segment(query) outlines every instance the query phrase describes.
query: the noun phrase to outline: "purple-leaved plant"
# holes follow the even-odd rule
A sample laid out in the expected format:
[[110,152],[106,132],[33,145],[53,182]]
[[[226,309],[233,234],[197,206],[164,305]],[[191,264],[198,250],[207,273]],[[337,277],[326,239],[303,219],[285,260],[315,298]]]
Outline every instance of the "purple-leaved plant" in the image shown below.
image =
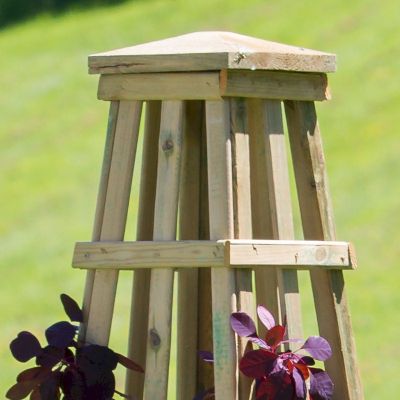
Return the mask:
[[[324,361],[328,359],[332,353],[329,343],[323,338],[319,336],[311,336],[305,341],[300,339],[284,340],[286,329],[283,325],[276,325],[273,315],[263,306],[257,306],[258,317],[267,330],[265,338],[260,338],[257,333],[255,323],[249,315],[243,312],[232,313],[230,320],[232,328],[240,337],[244,337],[260,348],[256,350],[248,350],[243,356],[239,363],[239,369],[245,375],[255,380],[256,400],[306,400],[308,395],[310,400],[330,400],[333,393],[333,384],[327,373],[321,369],[313,367],[315,360]],[[303,342],[302,346],[295,351],[280,351],[281,344],[289,342]],[[197,395],[193,400],[214,399],[214,388],[210,388]],[[200,351],[199,355],[204,361],[214,363],[213,354],[206,351]],[[305,350],[309,355],[302,354]]]
[[[323,338],[319,336],[310,336],[297,351],[280,351],[280,345],[289,342],[303,342],[299,340],[284,340],[285,332],[285,326],[276,324],[273,316],[264,306],[257,306],[257,315],[267,330],[265,338],[260,338],[257,334],[254,321],[245,312],[236,312],[231,315],[231,327],[241,337],[245,337],[260,348],[246,352],[240,361],[239,368],[242,373],[256,381],[256,400],[305,400],[308,394],[310,400],[330,400],[333,393],[333,384],[327,373],[321,369],[313,367],[315,360],[326,361],[332,353],[329,343]],[[301,354],[305,350],[309,355]],[[309,381],[309,385],[305,384]]]
[[[30,395],[30,400],[57,400],[61,398],[65,400],[112,400],[114,394],[118,394],[123,397],[128,397],[115,390],[115,379],[113,371],[119,363],[132,370],[144,372],[140,366],[128,358],[111,350],[107,347],[91,344],[78,344],[76,340],[78,326],[66,321],[60,321],[50,326],[45,332],[48,344],[43,347],[34,335],[26,331],[20,332],[10,345],[11,352],[18,361],[26,362],[35,357],[36,366],[23,371],[17,377],[17,383],[8,390],[6,398],[12,400],[21,400]],[[60,298],[66,313],[72,322],[83,322],[82,311],[76,302],[66,294],[62,294]]]

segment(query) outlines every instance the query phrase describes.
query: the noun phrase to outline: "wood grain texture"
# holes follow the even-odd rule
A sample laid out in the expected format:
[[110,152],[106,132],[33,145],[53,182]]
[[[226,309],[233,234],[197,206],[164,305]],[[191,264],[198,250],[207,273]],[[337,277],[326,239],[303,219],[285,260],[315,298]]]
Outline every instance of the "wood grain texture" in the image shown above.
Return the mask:
[[[310,102],[291,102],[285,102],[285,107],[290,137],[291,148],[304,234],[305,239],[334,240],[335,236],[335,230],[332,207],[328,187],[325,163],[321,138],[314,104]],[[346,295],[344,278],[341,271],[311,271],[311,277],[312,285],[320,334],[330,342],[333,350],[333,355],[326,363],[326,368],[335,385],[334,400],[360,400],[364,399],[363,391],[357,364],[355,345]]]
[[281,100],[285,99],[296,100],[304,100],[323,101],[331,98],[328,86],[327,75],[318,73],[309,73],[274,71],[264,71],[260,70],[256,71],[242,70],[222,70],[220,73],[220,95],[224,97],[245,97],[267,99],[276,99]]
[[[251,201],[249,137],[246,124],[247,123],[246,104],[244,99],[230,99],[231,140],[232,144],[232,175],[234,218],[234,234],[236,239],[252,239]],[[252,289],[252,271],[248,269],[238,269],[236,272],[236,285],[237,309],[246,313],[256,320],[255,306]],[[252,380],[242,374],[239,374],[239,399],[248,399],[250,395]],[[247,338],[237,337],[238,345],[238,358],[242,358],[249,344]]]
[[[198,351],[197,347],[198,337],[198,268],[178,270],[178,278],[177,313],[178,317],[177,326],[177,364],[176,399],[180,400],[193,399],[197,393],[197,367]],[[184,124],[184,136],[182,158],[182,165],[180,185],[179,216],[179,240],[192,240],[199,239],[200,207],[200,172],[201,138],[203,119],[203,101],[186,101],[185,105]]]
[[[266,164],[265,130],[265,113],[264,100],[260,99],[247,99],[247,110],[248,119],[247,123],[250,134],[250,157],[251,189],[253,239],[273,239],[273,234],[271,209]],[[278,318],[280,314],[277,275],[275,269],[262,268],[255,271],[256,302],[265,306]],[[265,336],[266,330],[263,324],[258,322],[258,329],[259,335]]]
[[[289,180],[288,165],[281,109],[281,102],[273,100],[267,100],[264,104],[265,120],[264,124],[265,130],[264,136],[265,140],[265,147],[268,191],[270,198],[270,208],[273,234],[273,238],[279,240],[287,240],[294,239],[294,231],[293,218]],[[297,274],[295,270],[278,269],[277,273],[279,289],[281,320],[287,319],[287,335],[288,339],[295,339],[303,337],[300,298]]]
[[[104,152],[98,192],[94,223],[92,235],[92,240],[96,241],[100,240],[102,226],[103,222],[104,212],[107,194],[109,177],[113,150],[116,127],[119,107],[119,102],[110,102],[108,122]],[[95,274],[95,270],[87,271],[85,285],[82,309],[84,322],[80,325],[79,334],[79,340],[84,342],[89,313],[94,280]]]
[[[197,349],[202,350],[213,351],[212,316],[211,268],[199,268],[198,291],[198,344]],[[200,180],[200,209],[199,240],[210,240],[209,223],[208,190],[207,148],[206,137],[206,127],[205,104],[203,104],[203,120],[201,136]],[[197,380],[197,393],[206,388],[214,387],[214,379],[213,366],[205,362],[198,356],[198,362],[197,369],[198,373]]]
[[[356,269],[352,245],[346,242],[270,240],[230,240],[216,241],[195,241],[191,240],[183,241],[147,241],[125,242],[77,242],[75,249],[73,266],[77,268],[92,269],[120,269],[124,270],[158,268],[173,269],[177,268],[188,269],[197,267],[205,268],[209,267],[218,268],[249,268],[261,266],[281,267],[285,266],[297,269],[311,269],[315,267],[321,267],[335,269]],[[255,310],[249,308],[249,312]]]
[[135,73],[169,71],[204,71],[224,69],[255,69],[315,72],[334,72],[336,67],[336,59],[334,54],[325,53],[300,47],[292,46],[228,32],[196,32],[180,36],[97,54],[89,55],[89,72],[106,74],[119,73]]
[[[233,209],[231,145],[230,130],[229,105],[228,101],[206,101],[208,181],[210,229],[210,239],[215,240],[233,237],[234,232]],[[236,311],[236,292],[234,271],[227,268],[215,269],[211,270],[212,290],[213,336],[215,361],[214,366],[215,388],[216,398],[237,400],[238,396],[237,389],[237,363],[235,337],[229,321],[231,312]]]
[[[161,122],[159,144],[157,180],[153,236],[153,240],[175,240],[176,236],[179,189],[183,130],[183,120],[184,104],[180,101],[164,101],[162,105]],[[173,286],[173,279],[174,273],[172,269],[153,269],[151,274],[148,335],[144,392],[143,399],[148,400],[158,399],[162,400],[167,398],[168,378],[171,338],[171,329]]]
[[[161,107],[161,101],[151,101],[146,103],[145,114],[145,120],[143,144],[138,213],[136,239],[139,241],[152,240],[153,236],[155,196],[156,188],[158,143],[160,127]],[[149,269],[142,270],[136,269],[133,278],[131,312],[128,345],[128,357],[144,367],[146,362],[146,352],[148,317],[149,299],[150,277],[151,273]],[[127,369],[126,382],[126,394],[138,398],[142,398],[144,385],[144,375]]]
[[218,72],[201,72],[193,73],[177,72],[179,73],[170,72],[168,73],[153,73],[101,75],[98,90],[98,99],[105,100],[176,100],[183,99],[187,100],[206,99],[221,99],[219,83],[220,78]]
[[[124,235],[127,214],[135,159],[142,103],[136,102],[121,102],[119,108],[111,162],[101,231],[100,240],[122,240]],[[95,271],[91,301],[85,340],[90,343],[94,343],[107,346],[109,340],[118,274],[117,270]]]

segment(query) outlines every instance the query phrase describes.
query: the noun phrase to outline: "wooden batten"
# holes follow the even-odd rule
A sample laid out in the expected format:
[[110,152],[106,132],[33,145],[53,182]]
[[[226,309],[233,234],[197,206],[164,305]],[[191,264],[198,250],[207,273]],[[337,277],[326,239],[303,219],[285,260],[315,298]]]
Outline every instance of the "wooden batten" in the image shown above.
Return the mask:
[[220,94],[224,97],[243,97],[286,100],[284,99],[323,101],[331,98],[328,86],[327,74],[317,73],[285,72],[281,71],[241,70],[222,70],[220,74]]
[[190,100],[203,99],[208,100],[221,98],[219,84],[219,76],[218,72],[201,72],[197,73],[189,72],[172,72],[170,73],[154,73],[132,74],[101,75],[98,90],[98,98],[102,100],[124,99],[149,100]]
[[323,101],[331,98],[326,74],[320,73],[309,73],[274,71],[224,70],[218,72],[180,72],[158,73],[126,74],[101,75],[98,88],[98,98],[106,101],[121,100],[219,100],[225,97],[234,97],[257,98],[285,100]]
[[356,269],[354,250],[351,244],[343,242],[280,240],[224,240],[220,241],[159,241],[115,242],[80,242],[76,244],[72,267],[86,269],[124,269],[129,270],[139,268],[169,268],[220,267],[246,268],[266,266],[272,266],[289,267],[299,269],[309,269],[317,267],[322,267],[326,269]]

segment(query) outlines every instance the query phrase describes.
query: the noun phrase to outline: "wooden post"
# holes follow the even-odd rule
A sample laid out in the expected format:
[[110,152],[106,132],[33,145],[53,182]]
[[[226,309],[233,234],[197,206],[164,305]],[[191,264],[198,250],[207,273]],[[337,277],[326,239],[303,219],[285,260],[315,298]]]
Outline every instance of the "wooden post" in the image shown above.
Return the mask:
[[[247,129],[246,107],[246,103],[244,99],[230,99],[231,127],[232,155],[232,170],[233,192],[234,218],[234,234],[236,239],[252,239],[251,203],[250,176],[250,164],[249,137]],[[237,309],[246,313],[255,319],[255,307],[252,289],[252,271],[248,269],[237,269],[236,275]],[[250,395],[252,380],[239,373],[239,399],[248,399]],[[248,345],[251,346],[247,339],[238,337],[238,359],[242,357]]]
[[[158,161],[157,184],[153,236],[153,240],[176,240],[176,235],[180,174],[181,164],[181,156],[183,129],[183,101],[164,101],[162,106]],[[158,399],[162,400],[167,398],[169,361],[170,353],[173,286],[173,279],[174,273],[173,269],[153,269],[151,273],[148,336],[144,394],[143,399],[148,400]]]
[[[274,239],[289,240],[294,238],[294,231],[288,169],[288,165],[283,127],[281,107],[281,102],[274,100],[267,100],[264,102],[265,122],[265,142],[266,164],[270,201],[270,207],[273,235]],[[302,337],[302,325],[300,299],[297,275],[297,271],[286,269],[277,269],[280,303],[281,318],[287,320],[287,335],[289,339],[297,339]]]
[[[329,194],[323,149],[314,104],[309,102],[286,101],[285,107],[297,188],[304,234],[305,239],[335,240],[335,231],[332,206]],[[360,400],[364,398],[356,359],[355,344],[352,332],[343,276],[342,271],[326,271],[320,270],[310,272],[320,334],[330,342],[333,350],[333,355],[326,363],[327,370],[335,385],[334,400]]]
[[[209,211],[210,221],[210,239],[230,238],[234,236],[232,181],[231,143],[230,132],[229,101],[206,101],[207,142],[208,174]],[[217,269],[213,268],[211,272],[212,286],[212,299],[213,325],[215,393],[216,399],[237,399],[237,366],[235,336],[230,326],[230,313],[236,311],[236,292],[234,271],[225,268]]]
[[[155,196],[156,188],[159,132],[160,132],[161,101],[147,101],[146,108],[141,172],[137,228],[137,241],[152,240],[153,235]],[[134,273],[133,281],[130,326],[128,344],[128,357],[144,367],[146,362],[146,354],[149,300],[150,277],[151,271],[146,269],[136,269]],[[144,374],[139,374],[135,371],[127,370],[126,385],[126,394],[139,399],[143,397],[144,378]]]
[[[201,135],[203,119],[203,103],[199,101],[189,101],[185,103],[184,140],[183,145],[181,180],[179,214],[179,240],[199,240],[200,198],[200,169]],[[194,268],[189,270],[178,270],[178,298],[177,361],[177,381],[176,388],[178,400],[192,399],[196,395],[197,379],[197,357],[198,311],[198,269]]]
[[[261,99],[248,99],[248,129],[250,133],[250,155],[252,218],[253,235],[254,239],[272,239],[273,235],[272,220],[268,180],[265,138],[267,129],[266,125],[265,110],[265,102]],[[280,309],[278,288],[277,273],[272,269],[256,269],[255,274],[256,297],[257,303],[266,306],[278,319],[280,315]],[[259,322],[258,327],[258,331],[261,336],[265,336],[265,326]]]
[[[92,241],[96,241],[100,240],[102,226],[103,222],[105,205],[107,193],[112,156],[119,106],[120,101],[111,101],[110,105],[107,130],[105,147],[104,151],[102,168],[97,199],[94,225],[92,235]],[[89,315],[90,305],[93,288],[95,273],[95,271],[87,270],[83,302],[83,306],[84,322],[80,325],[79,336],[79,341],[84,341],[86,333],[87,322]]]
[[[142,103],[138,101],[124,101],[120,102],[118,114],[109,175],[100,237],[100,241],[109,240],[122,240],[124,235],[135,158]],[[89,343],[94,343],[107,346],[109,340],[118,274],[116,270],[109,271],[96,271],[94,279],[85,340]]]
[[[198,350],[213,351],[212,320],[212,305],[211,282],[211,272],[210,268],[203,268],[199,270],[198,281]],[[205,103],[203,109],[203,119],[201,136],[201,157],[200,161],[201,167],[200,180],[200,213],[199,240],[210,240],[209,221],[208,192],[207,150],[206,135],[207,135],[206,128]],[[197,393],[208,388],[214,387],[214,379],[213,366],[198,357]]]

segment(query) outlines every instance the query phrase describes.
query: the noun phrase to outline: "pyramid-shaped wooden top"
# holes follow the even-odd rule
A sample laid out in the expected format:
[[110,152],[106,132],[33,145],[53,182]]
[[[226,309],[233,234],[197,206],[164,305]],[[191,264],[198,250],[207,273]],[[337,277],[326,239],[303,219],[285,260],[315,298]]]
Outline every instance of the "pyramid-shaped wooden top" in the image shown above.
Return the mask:
[[89,56],[89,72],[105,74],[180,71],[210,71],[226,69],[273,70],[311,72],[335,72],[336,58],[333,54],[277,43],[229,32],[196,32],[167,39],[96,54]]

